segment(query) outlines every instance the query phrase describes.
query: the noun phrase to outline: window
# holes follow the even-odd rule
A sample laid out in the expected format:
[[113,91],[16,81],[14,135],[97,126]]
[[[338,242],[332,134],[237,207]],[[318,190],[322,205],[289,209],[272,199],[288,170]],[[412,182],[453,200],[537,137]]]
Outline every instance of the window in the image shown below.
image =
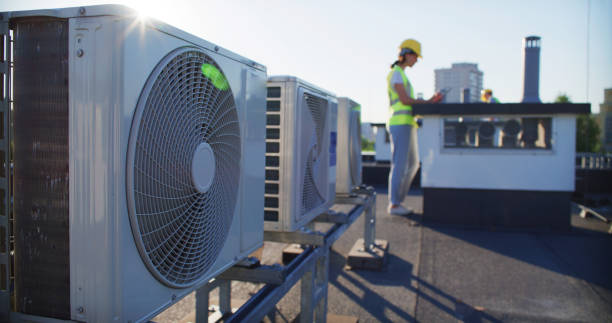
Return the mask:
[[548,117],[525,117],[521,118],[503,117],[460,117],[456,118],[448,118],[444,119],[444,136],[443,140],[445,148],[477,148],[500,149],[527,149],[550,150],[552,147],[552,118]]

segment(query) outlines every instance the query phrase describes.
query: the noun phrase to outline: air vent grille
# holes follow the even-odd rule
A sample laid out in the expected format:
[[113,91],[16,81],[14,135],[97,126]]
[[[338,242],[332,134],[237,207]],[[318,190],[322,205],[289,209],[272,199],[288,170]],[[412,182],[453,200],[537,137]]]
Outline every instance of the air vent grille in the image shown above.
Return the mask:
[[180,288],[192,285],[209,270],[217,258],[226,240],[235,210],[240,177],[241,139],[238,117],[233,95],[228,82],[220,68],[212,58],[194,48],[182,48],[171,53],[162,60],[150,76],[140,97],[131,130],[127,165],[128,177],[127,187],[129,215],[135,239],[141,255],[150,271],[161,281],[171,287]]
[[266,107],[267,107],[266,146],[266,168],[264,217],[264,221],[279,222],[280,178],[280,174],[282,162],[280,153],[281,131],[282,122],[281,117],[282,112],[281,103],[282,91],[281,87],[268,87]]
[[309,211],[323,204],[324,198],[317,188],[317,183],[315,178],[317,169],[316,171],[314,167],[313,157],[310,155],[306,163],[304,178],[302,196],[302,200],[301,215],[305,214]]
[[319,155],[323,146],[323,138],[325,138],[324,132],[326,123],[328,101],[320,97],[314,96],[305,93],[304,98],[314,120],[316,129],[317,147],[317,155]]

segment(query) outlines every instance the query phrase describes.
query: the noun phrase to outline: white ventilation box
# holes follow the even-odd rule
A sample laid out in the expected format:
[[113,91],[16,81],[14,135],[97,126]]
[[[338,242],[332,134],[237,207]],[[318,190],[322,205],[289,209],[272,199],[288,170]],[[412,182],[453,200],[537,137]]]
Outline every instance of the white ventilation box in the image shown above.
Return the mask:
[[338,124],[337,147],[336,194],[350,194],[354,188],[360,186],[362,182],[361,138],[361,106],[351,99],[341,96],[338,100]]
[[297,78],[289,76],[276,76],[268,78],[266,142],[266,183],[264,228],[271,231],[294,231],[302,227],[331,206],[335,200],[336,155],[337,99],[333,94]]
[[126,7],[111,5],[8,13],[14,40],[14,76],[15,206],[16,315],[30,315],[88,322],[145,322],[255,250],[262,245],[263,231],[266,68],[261,65],[159,21],[138,19],[137,13]]

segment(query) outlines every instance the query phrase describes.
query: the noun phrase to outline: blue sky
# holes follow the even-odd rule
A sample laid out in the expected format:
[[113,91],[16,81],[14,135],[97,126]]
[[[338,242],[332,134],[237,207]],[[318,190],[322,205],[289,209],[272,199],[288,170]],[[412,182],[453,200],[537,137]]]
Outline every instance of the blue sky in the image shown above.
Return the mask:
[[[297,76],[342,96],[348,96],[362,104],[363,121],[385,122],[387,113],[386,77],[390,65],[396,58],[398,45],[403,39],[414,38],[422,42],[424,59],[406,72],[416,91],[430,97],[434,90],[434,69],[448,67],[455,62],[475,62],[484,73],[484,86],[492,89],[501,102],[519,102],[522,97],[522,38],[529,35],[542,36],[540,83],[540,97],[543,102],[551,102],[561,92],[567,93],[573,102],[590,102],[595,113],[603,99],[604,88],[612,88],[612,0],[594,0],[586,1],[582,0],[482,1],[416,1],[315,0],[307,1],[254,0],[236,1],[189,1],[185,0],[159,1],[128,0],[122,3],[221,46],[266,65],[269,75],[287,74]],[[107,3],[103,1],[25,0],[0,2],[0,11],[77,6]],[[587,74],[587,31],[590,31],[589,52],[589,68]],[[590,22],[587,30],[587,16],[590,11]]]

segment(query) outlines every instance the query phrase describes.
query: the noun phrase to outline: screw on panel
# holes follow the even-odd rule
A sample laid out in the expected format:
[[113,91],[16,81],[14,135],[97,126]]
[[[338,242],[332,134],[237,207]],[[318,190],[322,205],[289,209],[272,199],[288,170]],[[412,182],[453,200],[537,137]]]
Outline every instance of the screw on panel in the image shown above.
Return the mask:
[[80,313],[80,314],[84,313],[84,308],[81,306],[77,308],[78,313]]
[[219,47],[217,46],[215,46],[214,49],[215,52],[218,52],[219,51]]
[[81,15],[85,15],[86,11],[87,10],[83,7],[80,7],[79,10],[79,14]]
[[174,294],[173,293],[171,298],[173,302],[174,301],[177,299],[177,296]]
[[84,54],[84,53],[83,49],[78,49],[76,53],[78,57],[82,57]]

